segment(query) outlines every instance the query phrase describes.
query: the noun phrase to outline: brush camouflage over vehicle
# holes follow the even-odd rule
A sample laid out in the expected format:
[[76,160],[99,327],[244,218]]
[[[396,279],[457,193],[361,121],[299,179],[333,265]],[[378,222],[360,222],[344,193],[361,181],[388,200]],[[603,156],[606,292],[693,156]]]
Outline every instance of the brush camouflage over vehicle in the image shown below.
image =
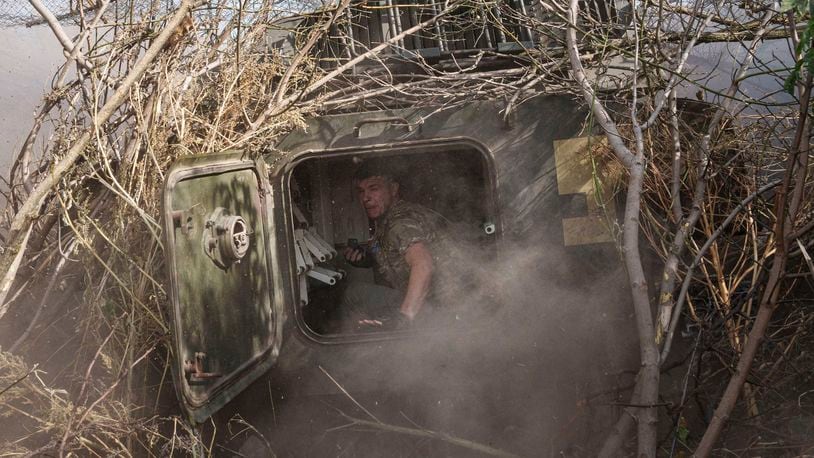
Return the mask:
[[[173,369],[179,399],[192,422],[203,422],[261,376],[290,387],[293,394],[336,392],[317,372],[318,367],[351,384],[356,391],[379,389],[399,368],[378,363],[375,370],[363,374],[348,358],[386,360],[410,339],[426,339],[426,333],[444,334],[447,329],[343,335],[316,334],[303,320],[298,293],[290,178],[297,165],[309,159],[347,156],[357,158],[436,153],[459,149],[479,152],[486,167],[486,201],[479,219],[496,229],[484,236],[494,240],[498,259],[514,254],[517,248],[549,257],[555,250],[562,266],[567,265],[573,287],[586,286],[616,268],[612,230],[616,210],[597,188],[604,172],[595,166],[603,161],[595,154],[602,140],[590,135],[588,114],[569,98],[549,96],[528,100],[504,122],[501,102],[484,101],[444,110],[424,108],[335,115],[313,119],[303,128],[289,135],[264,156],[253,158],[240,151],[207,156],[181,158],[167,174],[164,198],[164,211],[175,359]],[[590,305],[599,313],[616,294],[609,293]],[[510,292],[493,291],[497,303]],[[551,273],[542,271],[533,274],[543,279]]]

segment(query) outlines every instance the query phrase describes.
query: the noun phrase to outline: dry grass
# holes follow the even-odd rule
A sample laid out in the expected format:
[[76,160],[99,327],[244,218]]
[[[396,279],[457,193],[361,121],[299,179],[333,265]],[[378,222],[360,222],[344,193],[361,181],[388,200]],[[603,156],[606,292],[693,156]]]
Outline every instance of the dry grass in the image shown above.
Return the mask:
[[[0,456],[20,456],[37,452],[86,455],[168,454],[176,450],[208,452],[178,417],[161,415],[161,394],[171,392],[166,345],[170,327],[164,312],[167,302],[160,207],[164,173],[178,157],[240,148],[260,156],[279,138],[309,117],[332,110],[355,110],[423,104],[453,106],[475,98],[504,99],[510,107],[546,90],[562,93],[573,90],[563,55],[553,47],[531,51],[517,67],[486,72],[477,68],[483,55],[456,62],[457,68],[436,69],[422,62],[411,76],[392,75],[377,51],[367,53],[365,73],[351,75],[320,67],[312,54],[333,23],[341,23],[346,2],[324,6],[296,36],[300,52],[287,56],[267,51],[265,40],[268,23],[286,13],[269,1],[215,1],[186,17],[108,119],[97,117],[174,13],[161,7],[168,2],[139,2],[119,0],[82,19],[81,55],[94,65],[90,70],[69,62],[46,96],[29,141],[19,153],[7,183],[3,225],[4,246],[21,235],[8,231],[26,201],[86,132],[92,136],[78,158],[46,193],[38,209],[24,256],[6,305],[0,305],[0,317],[11,306],[14,353],[0,351],[0,420],[14,426],[15,437],[0,445]],[[751,319],[754,291],[760,287],[763,258],[775,246],[765,227],[773,217],[770,200],[755,201],[705,256],[691,294],[690,316],[731,359],[736,356]],[[791,123],[782,117],[770,117],[749,127],[749,136],[736,131],[716,139],[713,151],[715,179],[711,180],[698,229],[690,239],[691,255],[720,222],[775,166],[784,138],[776,123]],[[656,252],[665,258],[669,252],[667,241],[677,222],[671,216],[671,140],[669,130],[661,125],[650,134],[644,230]],[[49,364],[51,375],[26,363],[21,354],[41,361],[60,350],[62,341],[38,349],[48,307],[56,297],[79,291],[83,299],[74,312],[78,321],[61,323],[74,331],[75,360]],[[562,40],[562,5],[557,4],[526,24],[553,46]],[[586,59],[621,53],[624,43],[600,32],[586,42]],[[697,157],[688,155],[680,178],[685,206],[697,179]],[[805,351],[792,331],[775,333],[788,361]],[[619,167],[598,172],[597,179],[609,184],[624,176]],[[700,139],[685,126],[682,142],[690,152]],[[473,0],[454,4],[492,12],[492,4]],[[776,351],[764,355],[770,368],[779,357]],[[764,390],[751,394],[758,412]],[[796,298],[798,283],[789,282],[787,295]],[[767,376],[770,381],[787,373],[777,368]],[[797,274],[808,276],[805,264],[797,263]],[[654,51],[648,58],[663,63],[664,56]],[[807,315],[788,325],[799,330]],[[619,91],[619,100],[626,104],[628,92]],[[745,151],[732,163],[732,151]],[[455,26],[456,17],[450,14],[447,25]]]

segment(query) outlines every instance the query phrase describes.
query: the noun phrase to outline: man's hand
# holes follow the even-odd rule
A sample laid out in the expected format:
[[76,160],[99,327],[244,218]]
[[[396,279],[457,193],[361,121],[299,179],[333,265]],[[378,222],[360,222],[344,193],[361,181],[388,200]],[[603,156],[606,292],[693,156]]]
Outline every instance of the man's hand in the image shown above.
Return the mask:
[[363,268],[368,268],[373,266],[373,261],[372,256],[369,256],[365,249],[359,246],[349,246],[343,250],[343,255],[351,266]]
[[343,250],[343,255],[349,263],[354,264],[360,263],[366,258],[365,252],[362,248],[358,247],[348,247]]

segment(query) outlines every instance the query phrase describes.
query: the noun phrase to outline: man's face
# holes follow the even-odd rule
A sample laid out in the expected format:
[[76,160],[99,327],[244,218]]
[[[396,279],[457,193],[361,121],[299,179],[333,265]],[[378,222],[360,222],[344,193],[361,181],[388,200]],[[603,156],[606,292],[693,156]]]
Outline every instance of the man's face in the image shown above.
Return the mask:
[[357,190],[360,201],[370,219],[376,219],[384,215],[391,206],[397,200],[398,192],[398,183],[393,182],[381,176],[373,176],[362,180],[357,183]]

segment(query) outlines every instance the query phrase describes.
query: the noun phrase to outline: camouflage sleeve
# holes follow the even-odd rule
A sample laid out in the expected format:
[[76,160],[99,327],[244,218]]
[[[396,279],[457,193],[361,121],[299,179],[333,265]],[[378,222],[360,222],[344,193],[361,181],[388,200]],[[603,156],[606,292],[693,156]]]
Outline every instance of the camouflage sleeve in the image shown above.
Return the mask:
[[393,223],[386,237],[389,245],[397,248],[399,253],[403,255],[410,246],[418,242],[426,242],[428,243],[433,241],[434,236],[430,228],[424,223],[418,219],[414,218],[403,218]]

